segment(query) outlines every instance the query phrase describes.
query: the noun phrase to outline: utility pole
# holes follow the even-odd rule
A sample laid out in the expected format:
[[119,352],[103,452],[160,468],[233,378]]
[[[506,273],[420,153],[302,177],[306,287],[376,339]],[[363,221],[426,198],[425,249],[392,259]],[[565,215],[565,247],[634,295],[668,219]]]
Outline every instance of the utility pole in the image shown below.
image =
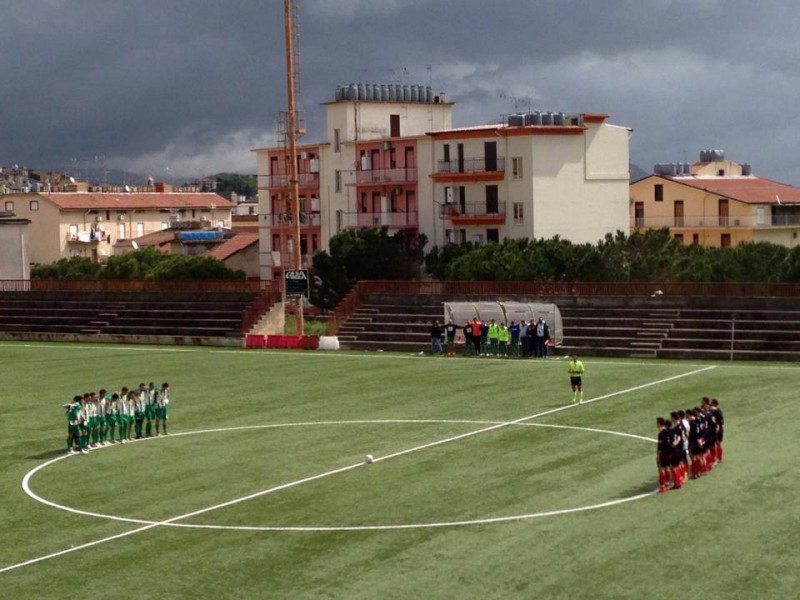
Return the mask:
[[[296,101],[296,91],[294,21],[295,16],[294,5],[295,0],[284,0],[286,55],[287,90],[287,125],[285,134],[288,140],[289,166],[289,183],[288,190],[290,198],[293,222],[292,269],[302,269],[300,241],[300,214],[297,149],[298,119]],[[303,301],[302,296],[298,296],[296,311],[296,330],[298,335],[303,335]]]

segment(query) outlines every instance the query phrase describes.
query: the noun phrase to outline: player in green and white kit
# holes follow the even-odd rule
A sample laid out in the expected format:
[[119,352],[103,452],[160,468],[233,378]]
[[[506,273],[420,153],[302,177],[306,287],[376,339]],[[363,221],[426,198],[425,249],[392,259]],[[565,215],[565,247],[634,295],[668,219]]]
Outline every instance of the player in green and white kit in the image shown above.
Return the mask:
[[[158,390],[151,381],[146,391],[146,405],[145,409],[146,429],[146,437],[152,437],[153,433],[153,421],[155,421],[157,417],[158,399]],[[141,384],[140,388],[145,385]]]
[[84,409],[86,413],[86,418],[87,422],[86,426],[87,436],[87,446],[90,448],[96,448],[97,428],[97,408],[95,395],[92,391],[88,396],[84,405]]
[[97,421],[98,445],[102,446],[106,445],[106,432],[107,428],[106,411],[106,389],[100,389],[97,394]]
[[570,377],[570,383],[573,394],[572,403],[577,403],[582,404],[583,400],[582,381],[582,377],[585,371],[583,363],[578,359],[577,354],[572,354],[571,357],[568,368],[568,373]]
[[71,403],[65,405],[68,426],[67,453],[72,454],[76,453],[75,446],[80,452],[85,454],[86,452],[81,443],[80,430],[81,424],[84,418],[82,403],[82,396],[76,394]]
[[159,424],[163,425],[163,434],[168,435],[167,427],[169,400],[169,384],[164,382],[157,394],[156,425],[156,434],[159,435]]
[[134,415],[135,425],[135,435],[136,439],[141,439],[142,437],[146,408],[148,392],[140,388],[140,392],[136,394],[135,401]]

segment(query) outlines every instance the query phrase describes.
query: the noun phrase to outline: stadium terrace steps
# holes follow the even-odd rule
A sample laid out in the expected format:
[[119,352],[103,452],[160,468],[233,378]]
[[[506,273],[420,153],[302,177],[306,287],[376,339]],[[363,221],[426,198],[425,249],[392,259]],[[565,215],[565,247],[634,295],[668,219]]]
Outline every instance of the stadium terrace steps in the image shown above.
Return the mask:
[[[579,354],[611,357],[767,360],[800,360],[800,310],[794,310],[795,299],[747,298],[552,297],[548,298],[515,298],[516,300],[554,302],[561,310],[563,342],[554,349],[554,354],[565,355],[575,352]],[[412,352],[429,351],[429,327],[434,318],[443,323],[443,303],[467,299],[426,295],[395,296],[377,295],[367,299],[340,328],[339,339],[342,348]],[[498,298],[468,298],[474,301],[490,301]]]
[[0,292],[0,339],[76,341],[107,341],[118,342],[240,346],[243,342],[243,312],[248,303],[257,296],[255,292],[209,293],[83,292],[61,292]]

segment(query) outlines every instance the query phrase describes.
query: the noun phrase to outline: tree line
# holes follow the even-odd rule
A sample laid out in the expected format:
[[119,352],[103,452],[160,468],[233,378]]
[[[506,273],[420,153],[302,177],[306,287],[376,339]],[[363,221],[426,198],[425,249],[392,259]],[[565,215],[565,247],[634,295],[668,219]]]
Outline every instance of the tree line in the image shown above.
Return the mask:
[[347,230],[331,238],[330,252],[317,252],[314,257],[315,284],[311,301],[322,309],[331,309],[360,279],[414,279],[427,276],[439,280],[590,282],[753,282],[776,283],[800,281],[800,246],[792,248],[766,242],[746,243],[726,248],[686,245],[672,237],[667,229],[640,232],[608,234],[596,244],[577,244],[557,236],[550,239],[507,239],[500,243],[444,245],[425,252],[426,236],[401,231],[391,236],[384,230]]

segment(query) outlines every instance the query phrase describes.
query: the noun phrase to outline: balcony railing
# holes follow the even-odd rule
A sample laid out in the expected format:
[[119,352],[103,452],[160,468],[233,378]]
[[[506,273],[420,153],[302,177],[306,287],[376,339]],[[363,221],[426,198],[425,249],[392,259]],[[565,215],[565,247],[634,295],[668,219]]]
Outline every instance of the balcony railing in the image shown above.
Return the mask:
[[[285,268],[290,269],[295,267],[293,263],[294,259],[291,253],[274,251],[270,253],[271,261],[271,268]],[[300,268],[310,268],[313,263],[313,256],[309,254],[301,254],[301,264]]]
[[[320,177],[319,173],[300,173],[298,176],[298,183],[300,187],[315,187],[319,186]],[[268,183],[268,187],[275,188],[284,188],[289,186],[289,174],[274,174],[267,177]]]
[[[294,225],[294,216],[290,213],[281,213],[279,214],[274,214],[266,215],[267,221],[271,227],[286,227]],[[321,224],[321,216],[319,212],[305,213],[307,212],[300,212],[300,223],[301,227],[319,227]]]
[[763,228],[800,226],[800,214],[782,214],[759,217],[754,215],[748,216],[681,216],[645,217],[631,217],[630,226],[635,229],[646,228],[651,229],[680,227],[685,228]]
[[417,170],[414,166],[410,168],[376,169],[370,170],[360,170],[356,171],[356,184],[394,184],[413,183],[417,181]]
[[505,172],[505,158],[501,157],[496,159],[476,158],[472,158],[460,160],[437,160],[437,173],[441,174],[460,173]]
[[365,212],[347,213],[348,227],[367,228],[378,228],[385,227],[398,229],[418,226],[418,214],[415,210],[411,212]]
[[93,231],[80,231],[73,233],[67,233],[66,238],[67,242],[83,244],[88,244],[97,243],[103,241],[108,241],[109,237],[107,233],[99,230]]
[[483,201],[477,202],[453,203],[441,205],[440,214],[443,218],[476,217],[489,215],[493,216],[498,215],[505,215],[505,202],[497,202],[495,203]]

